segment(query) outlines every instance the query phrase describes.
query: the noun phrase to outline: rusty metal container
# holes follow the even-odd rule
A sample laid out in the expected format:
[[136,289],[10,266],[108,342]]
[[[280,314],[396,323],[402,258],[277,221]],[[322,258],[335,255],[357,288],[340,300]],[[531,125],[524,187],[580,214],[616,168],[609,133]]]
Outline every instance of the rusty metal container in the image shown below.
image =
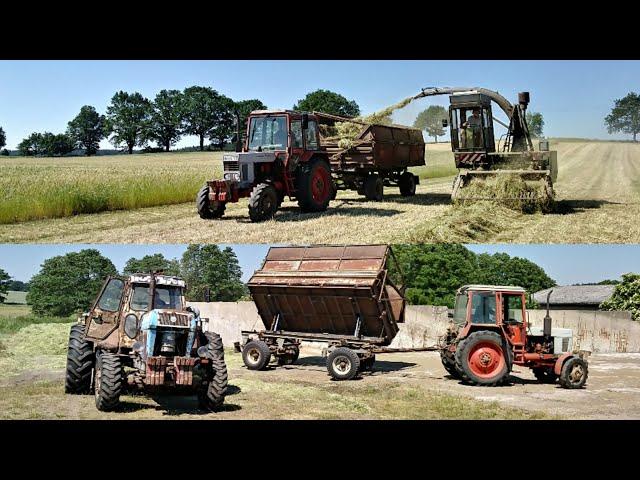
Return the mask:
[[367,125],[360,133],[355,141],[354,146],[347,150],[340,148],[337,143],[327,143],[323,145],[329,154],[332,168],[335,172],[350,172],[358,170],[398,170],[407,167],[421,166],[425,165],[425,144],[421,130],[401,126]]
[[403,291],[393,284],[388,274],[388,262],[392,252],[388,245],[357,246],[271,247],[261,268],[256,271],[247,284],[266,330],[283,333],[294,332],[313,340],[341,341],[358,341],[379,345],[389,345],[398,331],[398,323],[404,321],[405,301]]

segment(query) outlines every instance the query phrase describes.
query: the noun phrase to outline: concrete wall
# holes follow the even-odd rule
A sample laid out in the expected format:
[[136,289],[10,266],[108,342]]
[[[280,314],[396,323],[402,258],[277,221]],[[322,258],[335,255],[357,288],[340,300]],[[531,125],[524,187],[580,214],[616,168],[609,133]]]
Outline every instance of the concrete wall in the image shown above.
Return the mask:
[[[640,323],[632,321],[630,312],[616,312],[569,310],[556,310],[551,313],[554,326],[574,329],[574,343],[577,347],[595,352],[640,352]],[[220,334],[226,346],[232,346],[234,342],[241,340],[240,330],[262,329],[263,325],[253,302],[213,302],[209,303],[195,302],[191,304],[199,308],[202,316],[209,319],[207,328]],[[400,330],[390,346],[401,348],[414,348],[432,346],[437,342],[437,337],[445,332],[448,322],[446,307],[436,306],[415,306],[409,305],[406,312],[405,323],[400,325]],[[541,326],[545,311],[541,310],[530,310],[529,317],[532,324]]]

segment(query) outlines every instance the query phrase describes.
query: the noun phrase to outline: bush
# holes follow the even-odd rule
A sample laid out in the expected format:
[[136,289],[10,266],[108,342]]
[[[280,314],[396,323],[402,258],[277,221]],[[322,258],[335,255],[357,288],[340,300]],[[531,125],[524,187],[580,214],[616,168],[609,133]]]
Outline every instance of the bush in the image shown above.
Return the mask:
[[630,273],[622,275],[622,281],[616,286],[613,294],[609,299],[604,301],[600,306],[601,309],[608,310],[631,311],[633,320],[640,320],[640,274]]

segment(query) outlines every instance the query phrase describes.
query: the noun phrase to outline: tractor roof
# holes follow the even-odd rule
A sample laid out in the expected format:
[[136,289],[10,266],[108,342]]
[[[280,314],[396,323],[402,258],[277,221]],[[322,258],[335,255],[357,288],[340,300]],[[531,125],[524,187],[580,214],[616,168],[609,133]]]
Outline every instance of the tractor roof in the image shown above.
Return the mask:
[[500,291],[519,292],[526,293],[526,290],[524,288],[516,286],[488,285],[471,284],[473,285],[465,285],[459,289],[459,293],[464,293],[467,291],[484,291],[491,292]]
[[273,109],[275,110],[255,110],[251,112],[251,115],[258,115],[277,114],[299,114],[304,112],[300,112],[291,110],[277,109]]
[[[178,277],[156,274],[155,277],[157,284],[162,285],[166,285],[182,287],[186,287],[185,281]],[[151,284],[151,274],[145,274],[137,273],[129,276],[129,281],[132,283],[136,283]]]

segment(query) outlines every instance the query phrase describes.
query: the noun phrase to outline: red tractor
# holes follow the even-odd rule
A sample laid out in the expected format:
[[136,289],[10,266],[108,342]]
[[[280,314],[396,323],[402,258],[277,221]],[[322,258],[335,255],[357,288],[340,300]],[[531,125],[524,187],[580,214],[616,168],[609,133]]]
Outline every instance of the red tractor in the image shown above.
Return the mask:
[[573,389],[582,388],[587,381],[588,371],[587,358],[590,352],[573,350],[571,329],[552,328],[547,296],[547,311],[542,328],[529,325],[526,308],[526,291],[519,287],[505,286],[469,285],[460,288],[457,293],[454,312],[446,335],[441,338],[440,351],[443,366],[452,377],[472,385],[493,386],[505,383],[514,364],[530,368],[538,380],[545,383],[554,383],[557,379],[563,388]]
[[198,213],[202,219],[218,219],[224,214],[227,202],[237,202],[240,198],[249,197],[249,216],[253,222],[271,219],[286,196],[297,201],[302,212],[318,212],[326,210],[331,199],[335,198],[336,188],[333,181],[328,153],[321,149],[317,115],[284,110],[253,111],[249,118],[246,141],[241,152],[223,154],[223,178],[207,182],[199,192],[196,199]]

